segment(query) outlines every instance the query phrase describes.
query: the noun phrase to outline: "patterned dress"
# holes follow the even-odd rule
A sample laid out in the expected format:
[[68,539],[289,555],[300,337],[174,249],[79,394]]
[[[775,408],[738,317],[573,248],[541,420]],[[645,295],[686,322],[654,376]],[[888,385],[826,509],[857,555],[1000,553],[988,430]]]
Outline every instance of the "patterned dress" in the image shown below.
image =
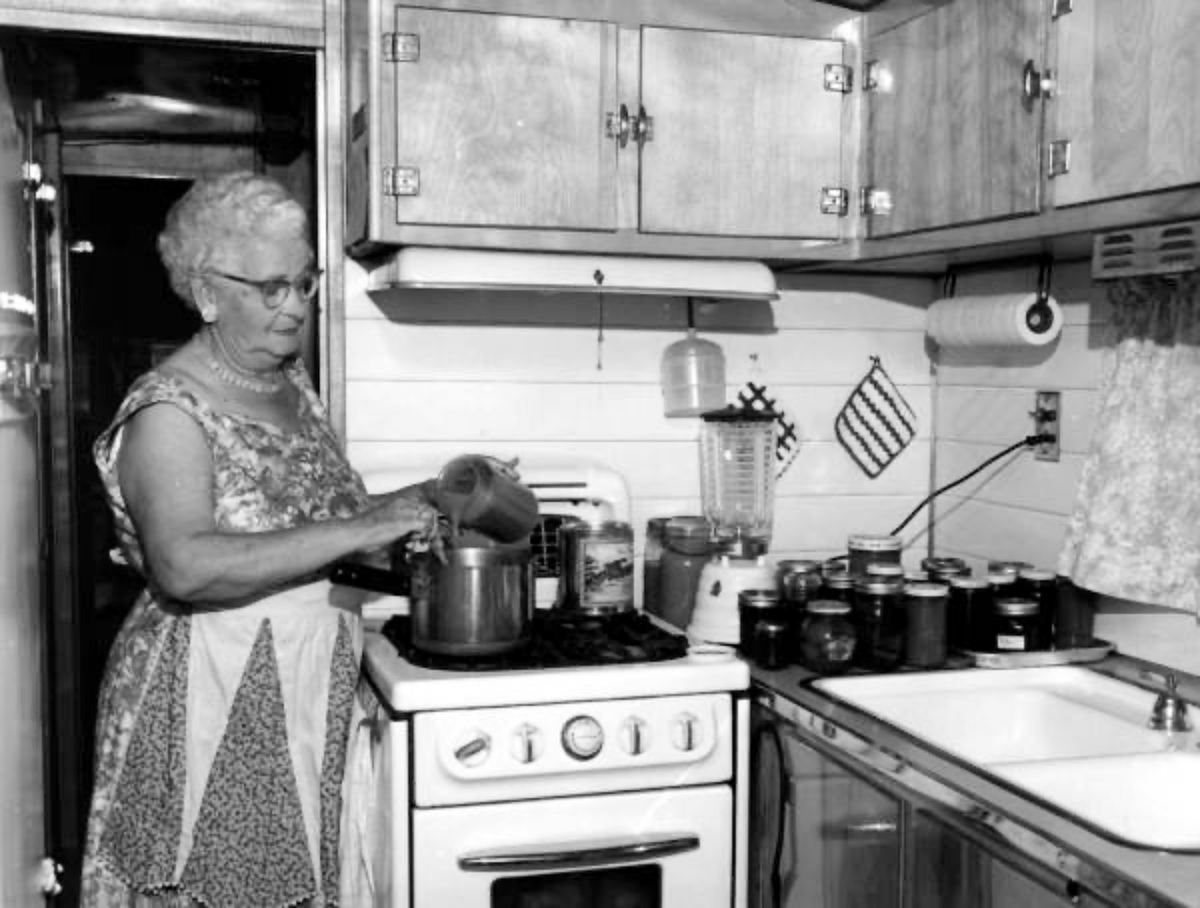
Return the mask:
[[[100,695],[93,794],[83,870],[82,906],[187,906],[276,908],[338,904],[339,844],[348,738],[362,711],[357,694],[362,643],[359,597],[319,579],[232,608],[208,610],[165,600],[148,588],[136,602],[111,650]],[[299,392],[300,429],[292,433],[251,417],[215,411],[172,376],[153,370],[137,380],[94,450],[124,554],[131,565],[145,573],[143,550],[117,482],[116,463],[124,426],[132,415],[148,405],[166,403],[184,410],[202,427],[213,458],[214,520],[223,532],[254,533],[355,514],[368,500],[360,477],[347,462],[303,367],[295,362],[285,372]]]

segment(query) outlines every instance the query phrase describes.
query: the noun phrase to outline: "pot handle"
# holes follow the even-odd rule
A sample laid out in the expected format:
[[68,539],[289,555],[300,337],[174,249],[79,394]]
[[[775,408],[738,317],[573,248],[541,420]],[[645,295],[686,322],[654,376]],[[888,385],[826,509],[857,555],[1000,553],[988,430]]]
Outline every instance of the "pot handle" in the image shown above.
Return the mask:
[[410,580],[408,575],[351,561],[338,561],[331,566],[330,581],[333,583],[387,595],[408,596],[410,592]]

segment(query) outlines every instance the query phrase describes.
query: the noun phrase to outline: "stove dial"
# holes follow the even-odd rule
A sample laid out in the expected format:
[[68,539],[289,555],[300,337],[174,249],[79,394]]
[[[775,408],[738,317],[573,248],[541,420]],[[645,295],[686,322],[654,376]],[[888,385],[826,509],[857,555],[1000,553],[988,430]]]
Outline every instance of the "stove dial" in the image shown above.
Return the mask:
[[455,758],[463,765],[467,767],[480,766],[488,757],[491,750],[491,737],[482,731],[475,730],[468,733],[462,743],[456,747],[453,753]]
[[691,713],[684,713],[676,718],[672,726],[672,741],[677,750],[684,752],[690,752],[696,750],[700,745],[700,741],[702,723],[700,719]]
[[542,732],[534,726],[526,723],[518,727],[514,734],[512,742],[512,755],[517,762],[523,764],[530,764],[539,759],[544,751],[544,742]]
[[649,723],[645,720],[636,716],[631,716],[622,723],[618,730],[618,740],[623,751],[632,756],[638,756],[646,752],[650,742]]
[[597,720],[589,716],[577,716],[567,721],[562,732],[562,743],[567,754],[577,760],[584,761],[592,759],[601,751],[604,741],[603,729]]

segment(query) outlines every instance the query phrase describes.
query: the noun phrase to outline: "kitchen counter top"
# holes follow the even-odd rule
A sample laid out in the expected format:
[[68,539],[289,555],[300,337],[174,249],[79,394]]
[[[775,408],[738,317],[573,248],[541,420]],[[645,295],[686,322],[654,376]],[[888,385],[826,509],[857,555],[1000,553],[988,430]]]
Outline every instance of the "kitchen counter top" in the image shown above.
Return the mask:
[[[909,735],[806,684],[819,676],[795,666],[776,671],[752,667],[752,686],[757,698],[784,716],[819,730],[823,719],[874,745],[874,750],[911,767],[962,797],[962,801],[987,810],[997,831],[1036,858],[1056,864],[1058,869],[1125,908],[1200,908],[1200,856],[1125,847],[1088,831],[1053,809],[1022,796],[1013,786],[977,767],[973,767],[922,743]],[[1132,669],[1113,656],[1101,668],[1114,675],[1129,674]]]

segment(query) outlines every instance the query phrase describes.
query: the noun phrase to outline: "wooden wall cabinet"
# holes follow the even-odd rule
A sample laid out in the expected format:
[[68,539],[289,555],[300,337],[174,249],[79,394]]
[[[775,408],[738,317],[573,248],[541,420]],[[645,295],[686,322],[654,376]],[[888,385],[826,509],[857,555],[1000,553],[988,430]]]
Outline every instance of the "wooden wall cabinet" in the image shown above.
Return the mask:
[[1023,96],[1026,64],[1041,72],[1047,19],[1043,0],[957,0],[868,39],[866,51],[866,122],[864,186],[872,194],[885,193],[891,202],[867,218],[869,238],[1037,213],[1041,200],[1039,153],[1043,101]]
[[[771,241],[839,240],[843,219],[822,210],[822,188],[847,186],[843,177],[845,93],[826,89],[826,68],[843,65],[846,45],[840,40],[621,23],[596,19],[411,7],[373,0],[370,22],[351,26],[352,100],[348,241],[361,246],[417,243],[599,251],[768,254]],[[697,237],[724,244],[696,250]]]
[[1147,3],[1131,3],[1120,0],[1074,0],[1071,11],[1055,18],[1053,36],[1056,43],[1056,94],[1048,109],[1051,121],[1048,142],[1069,142],[1066,173],[1050,178],[1050,202],[1060,207],[1200,183],[1200,108],[1195,87],[1200,83],[1200,58],[1195,51],[1200,32],[1200,5],[1193,0],[1157,0]]

